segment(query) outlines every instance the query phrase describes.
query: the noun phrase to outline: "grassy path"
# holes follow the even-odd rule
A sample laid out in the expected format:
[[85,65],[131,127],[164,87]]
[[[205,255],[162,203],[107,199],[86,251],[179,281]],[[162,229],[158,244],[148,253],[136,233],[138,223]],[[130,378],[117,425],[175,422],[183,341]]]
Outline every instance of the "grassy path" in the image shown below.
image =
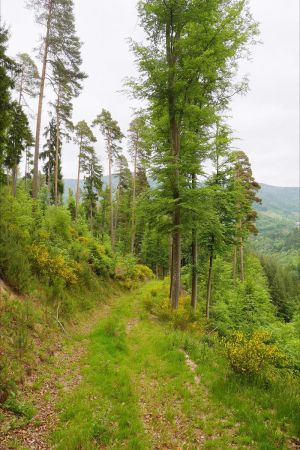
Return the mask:
[[252,448],[241,444],[237,446],[234,442],[236,426],[231,416],[212,404],[208,399],[207,390],[196,373],[197,369],[179,347],[178,335],[172,331],[168,332],[155,319],[149,320],[142,307],[142,299],[151,289],[151,283],[141,290],[121,297],[113,306],[110,314],[90,336],[89,351],[82,373],[82,382],[71,393],[67,393],[59,404],[60,422],[52,435],[51,447],[68,450],[75,449],[149,449]]
[[213,346],[201,344],[189,334],[174,330],[145,311],[143,302],[160,282],[154,281],[138,290],[114,299],[110,304],[103,307],[90,319],[89,326],[82,328],[55,361],[49,362],[49,373],[41,380],[37,380],[32,400],[36,411],[24,426],[17,425],[7,433],[4,445],[0,449],[38,450],[42,449],[77,450],[109,449],[113,450],[130,449],[150,450],[243,449],[269,450],[299,448],[296,441],[289,440],[286,418],[292,415],[289,400],[280,401],[280,392],[275,396],[257,387],[240,383],[228,374],[222,355]]

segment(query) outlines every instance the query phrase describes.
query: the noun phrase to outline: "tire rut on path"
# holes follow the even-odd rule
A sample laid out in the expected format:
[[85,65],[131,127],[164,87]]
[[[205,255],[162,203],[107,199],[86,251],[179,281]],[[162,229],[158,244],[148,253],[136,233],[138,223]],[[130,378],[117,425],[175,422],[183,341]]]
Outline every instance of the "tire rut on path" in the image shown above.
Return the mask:
[[49,435],[58,423],[58,417],[56,405],[59,401],[62,394],[76,388],[80,383],[82,379],[81,374],[81,368],[86,357],[89,340],[87,338],[90,333],[95,327],[99,321],[108,315],[110,307],[105,303],[99,310],[94,312],[92,316],[76,325],[71,328],[71,336],[76,334],[81,336],[80,341],[73,340],[73,336],[67,340],[69,344],[71,338],[71,345],[64,345],[57,351],[52,360],[45,364],[41,365],[39,370],[26,379],[24,386],[20,389],[19,396],[22,402],[31,404],[34,407],[35,413],[32,419],[28,421],[24,420],[18,420],[13,412],[2,410],[3,418],[0,431],[0,450],[5,450],[14,449],[21,445],[22,449],[35,450],[46,450],[51,448],[48,441]]

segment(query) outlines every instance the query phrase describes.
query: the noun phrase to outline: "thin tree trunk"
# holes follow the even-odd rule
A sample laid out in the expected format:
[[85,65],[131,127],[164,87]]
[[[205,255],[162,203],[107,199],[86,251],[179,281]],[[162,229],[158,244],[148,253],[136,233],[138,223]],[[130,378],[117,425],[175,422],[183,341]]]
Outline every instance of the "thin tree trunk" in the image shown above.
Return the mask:
[[206,318],[209,319],[210,315],[211,296],[212,290],[212,284],[213,264],[213,252],[212,250],[210,255],[209,262],[209,269],[207,286],[207,290],[206,307]]
[[175,86],[175,73],[176,57],[174,49],[174,39],[176,39],[172,31],[172,23],[173,17],[171,11],[170,16],[166,26],[166,50],[168,66],[168,108],[169,124],[171,151],[174,167],[172,175],[172,186],[174,205],[172,239],[172,259],[171,302],[172,308],[176,309],[178,307],[181,283],[181,234],[180,230],[181,220],[180,190],[179,185],[179,170],[180,144],[180,133],[176,115]]
[[173,309],[177,309],[179,301],[180,290],[181,284],[181,235],[179,227],[181,223],[181,213],[179,205],[176,205],[174,215],[174,221],[173,223],[174,227],[172,241],[172,251],[173,255],[172,262],[173,262],[172,285],[171,304]]
[[197,294],[198,280],[197,265],[198,261],[197,248],[197,232],[195,228],[193,228],[192,233],[192,284],[191,301],[191,305],[194,310],[196,309],[197,303]]
[[57,97],[56,114],[56,141],[55,162],[55,190],[54,188],[55,194],[55,205],[58,205],[59,201],[58,196],[58,182],[59,162],[59,157],[60,137],[60,94],[59,92]]
[[159,266],[157,262],[155,265],[155,271],[156,277],[158,280],[159,276]]
[[91,204],[90,211],[90,230],[93,235],[93,211],[92,206]]
[[241,236],[240,243],[240,277],[242,282],[244,282],[244,252],[243,239]]
[[113,202],[112,181],[112,156],[111,151],[112,153],[110,139],[108,136],[108,149],[109,169],[109,185],[110,205],[110,224],[111,242],[112,250],[114,253],[115,247],[115,242],[114,223],[114,219]]
[[236,246],[234,246],[233,257],[233,280],[234,284],[236,284],[236,280],[237,266],[237,250]]
[[116,192],[115,204],[114,213],[114,236],[116,236],[116,232],[118,224],[119,203],[120,199],[119,195],[119,189],[117,189]]
[[[198,279],[197,266],[198,262],[197,247],[197,231],[195,227],[195,225],[192,230],[192,256],[192,284],[191,301],[191,305],[194,310],[196,309],[197,303],[197,285]],[[192,189],[196,189],[196,174],[192,173]]]
[[48,204],[52,203],[51,202],[51,175],[50,162],[50,158],[49,156],[48,165]]
[[17,187],[17,178],[18,166],[16,163],[12,168],[12,194],[15,198],[16,195]]
[[133,196],[132,200],[133,204],[132,211],[132,222],[131,243],[131,253],[134,254],[135,243],[136,225],[136,216],[135,218],[136,212],[136,182],[137,162],[137,142],[135,148],[134,164],[133,185]]
[[173,253],[172,248],[173,250],[172,241],[172,235],[170,235],[169,240],[169,271],[170,279],[169,294],[169,298],[171,298],[172,292],[173,271]]
[[78,212],[80,197],[80,180],[81,162],[81,153],[82,137],[80,141],[80,142],[78,158],[78,163],[77,182],[76,194],[75,209],[75,223],[77,220],[78,216]]
[[39,160],[40,138],[41,128],[42,112],[44,92],[45,84],[47,63],[49,44],[49,37],[51,21],[52,12],[53,4],[53,0],[49,0],[48,7],[48,16],[47,21],[45,42],[43,59],[42,72],[41,76],[39,96],[38,103],[38,109],[36,125],[36,134],[35,143],[34,162],[33,177],[32,186],[32,194],[33,198],[37,198],[38,194],[39,186]]
[[18,103],[20,107],[21,105],[21,104],[23,93],[23,88],[24,74],[24,70],[22,70],[21,79],[20,85],[19,98]]
[[28,149],[26,146],[25,155],[25,173],[24,177],[25,185],[25,190],[27,193],[27,180],[28,164]]

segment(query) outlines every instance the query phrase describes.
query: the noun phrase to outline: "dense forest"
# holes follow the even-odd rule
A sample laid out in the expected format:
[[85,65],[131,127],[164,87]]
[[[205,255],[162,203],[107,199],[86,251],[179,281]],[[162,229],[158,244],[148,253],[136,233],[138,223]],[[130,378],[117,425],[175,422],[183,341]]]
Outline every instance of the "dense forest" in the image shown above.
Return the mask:
[[[29,0],[28,5],[43,32],[39,42],[38,57],[24,53],[8,55],[9,32],[5,25],[0,28],[0,245],[0,448],[119,449],[239,448],[272,449],[300,448],[300,427],[300,302],[299,223],[297,217],[297,189],[286,191],[256,182],[247,153],[236,147],[234,134],[227,119],[232,96],[248,92],[247,79],[238,80],[238,64],[259,40],[259,30],[245,0],[139,0],[138,17],[146,38],[143,43],[130,41],[139,76],[125,80],[126,93],[145,105],[132,113],[129,129],[123,131],[109,110],[101,107],[93,122],[73,122],[73,102],[82,92],[87,75],[83,70],[80,39],[76,30],[73,0]],[[78,177],[65,180],[62,156],[66,144],[72,142]],[[105,173],[95,147],[100,138],[105,142]],[[34,119],[27,105],[36,99]]]

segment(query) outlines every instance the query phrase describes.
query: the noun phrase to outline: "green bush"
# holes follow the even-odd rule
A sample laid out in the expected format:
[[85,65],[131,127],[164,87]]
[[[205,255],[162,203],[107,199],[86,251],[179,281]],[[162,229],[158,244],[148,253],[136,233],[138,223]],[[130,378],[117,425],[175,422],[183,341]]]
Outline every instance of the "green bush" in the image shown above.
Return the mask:
[[264,376],[277,366],[281,364],[283,360],[283,356],[278,347],[271,342],[272,335],[268,332],[264,331],[255,331],[249,338],[243,332],[235,332],[230,339],[225,342],[225,346],[230,366],[234,372],[248,377],[259,376]]

